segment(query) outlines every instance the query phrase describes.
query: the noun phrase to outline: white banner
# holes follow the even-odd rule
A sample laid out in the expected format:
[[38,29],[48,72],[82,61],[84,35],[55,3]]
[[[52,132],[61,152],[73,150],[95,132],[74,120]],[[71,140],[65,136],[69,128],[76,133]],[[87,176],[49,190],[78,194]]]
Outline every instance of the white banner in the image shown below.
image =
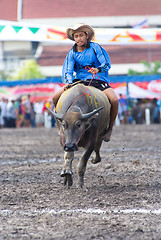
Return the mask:
[[[67,39],[66,34],[66,27],[49,26],[30,24],[14,22],[0,20],[0,41],[31,41],[46,42],[50,42],[58,44],[71,44],[72,42],[71,40]],[[127,29],[121,28],[95,28],[95,37],[93,41],[106,45],[111,45],[144,44],[161,44],[161,28],[147,28],[139,29],[131,28]]]

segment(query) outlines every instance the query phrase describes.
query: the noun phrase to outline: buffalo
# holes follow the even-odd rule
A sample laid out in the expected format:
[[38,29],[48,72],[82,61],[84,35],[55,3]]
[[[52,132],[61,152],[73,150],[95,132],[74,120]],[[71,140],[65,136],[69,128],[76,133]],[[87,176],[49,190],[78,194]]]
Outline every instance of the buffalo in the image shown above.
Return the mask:
[[57,125],[59,129],[60,142],[64,149],[64,164],[63,169],[61,173],[61,177],[64,177],[64,185],[72,186],[73,182],[72,173],[72,161],[74,158],[74,151],[78,150],[79,147],[83,147],[85,151],[78,163],[78,181],[79,187],[83,187],[84,183],[84,176],[88,160],[93,151],[96,153],[92,160],[92,163],[95,164],[101,161],[100,152],[100,148],[102,144],[102,138],[104,134],[108,128],[110,117],[110,103],[108,99],[105,94],[101,91],[91,86],[86,86],[82,84],[77,84],[63,93],[60,98],[56,106],[55,111],[48,109],[53,115],[56,119]]

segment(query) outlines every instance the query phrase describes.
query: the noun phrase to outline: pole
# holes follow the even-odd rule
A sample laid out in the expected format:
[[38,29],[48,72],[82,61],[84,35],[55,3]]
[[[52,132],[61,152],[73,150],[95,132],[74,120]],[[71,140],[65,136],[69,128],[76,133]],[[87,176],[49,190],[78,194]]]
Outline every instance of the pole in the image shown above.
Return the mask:
[[146,108],[145,111],[145,119],[146,125],[150,125],[150,109]]
[[3,72],[5,68],[4,67],[4,42],[2,41],[0,41],[0,71],[2,71]]
[[23,0],[17,0],[17,21],[21,21],[22,19],[22,10]]

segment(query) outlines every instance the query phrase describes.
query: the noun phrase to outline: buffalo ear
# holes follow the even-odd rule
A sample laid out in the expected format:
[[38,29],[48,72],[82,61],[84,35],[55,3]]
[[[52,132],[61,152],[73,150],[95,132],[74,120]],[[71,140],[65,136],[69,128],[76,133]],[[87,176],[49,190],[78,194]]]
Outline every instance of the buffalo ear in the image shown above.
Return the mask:
[[63,123],[62,122],[62,120],[60,119],[56,119],[59,124]]
[[85,126],[85,130],[88,130],[91,125],[89,122],[86,122]]
[[92,116],[89,118],[88,119],[85,124],[85,129],[87,130],[91,125],[93,121],[97,118],[98,114],[97,112],[94,116]]

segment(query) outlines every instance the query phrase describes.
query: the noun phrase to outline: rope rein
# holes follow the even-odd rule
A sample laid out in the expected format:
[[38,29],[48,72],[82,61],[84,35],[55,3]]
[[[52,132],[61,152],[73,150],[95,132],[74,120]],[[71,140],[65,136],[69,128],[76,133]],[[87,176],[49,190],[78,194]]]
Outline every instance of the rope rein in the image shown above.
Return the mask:
[[[89,87],[91,84],[93,80],[93,79],[98,80],[101,78],[96,74],[92,74],[92,77],[84,93],[79,96],[73,101],[71,105],[73,105],[73,104],[79,97],[84,96],[85,98],[85,100],[88,107],[88,103],[87,100],[86,95],[91,96],[91,94],[87,94],[87,89],[88,91]],[[91,68],[92,67],[87,66],[86,65],[85,70],[89,71]],[[72,86],[73,86],[78,83],[83,81],[81,81],[81,80],[77,82],[72,84]]]

